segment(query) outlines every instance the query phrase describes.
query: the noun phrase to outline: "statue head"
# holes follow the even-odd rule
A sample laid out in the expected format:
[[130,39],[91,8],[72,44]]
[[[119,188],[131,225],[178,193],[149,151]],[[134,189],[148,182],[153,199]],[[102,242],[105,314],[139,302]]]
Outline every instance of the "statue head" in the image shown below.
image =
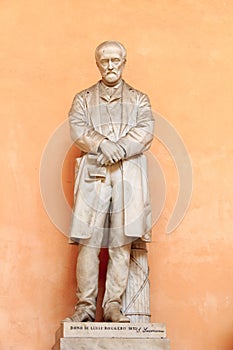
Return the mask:
[[97,46],[95,53],[96,63],[98,67],[104,83],[109,86],[113,86],[117,84],[121,80],[123,71],[126,61],[126,50],[124,46],[120,42],[114,41],[106,41]]

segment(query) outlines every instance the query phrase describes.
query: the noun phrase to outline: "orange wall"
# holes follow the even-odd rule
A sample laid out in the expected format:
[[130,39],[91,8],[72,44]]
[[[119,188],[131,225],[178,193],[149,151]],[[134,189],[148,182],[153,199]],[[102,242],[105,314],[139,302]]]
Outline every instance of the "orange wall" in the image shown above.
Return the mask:
[[[165,234],[165,228],[177,195],[177,175],[172,161],[164,147],[158,141],[154,142],[153,151],[161,164],[167,180],[167,195],[165,209],[154,229],[153,243],[149,247],[151,279],[152,322],[166,322],[173,350],[233,350],[232,319],[233,304],[232,297],[232,191],[232,86],[233,70],[232,29],[233,3],[229,0],[224,1],[208,0],[181,0],[153,1],[149,0],[73,1],[33,1],[20,0],[16,1],[0,1],[1,36],[0,41],[1,72],[0,76],[1,122],[1,230],[0,349],[5,350],[48,350],[54,342],[54,334],[61,319],[71,313],[75,300],[75,282],[74,269],[77,251],[66,243],[66,237],[57,230],[50,221],[42,205],[39,186],[39,171],[42,152],[54,130],[65,119],[73,97],[76,92],[94,83],[99,77],[93,58],[93,51],[98,43],[107,39],[121,40],[128,48],[128,63],[125,73],[125,79],[134,86],[149,94],[153,108],[168,119],[180,133],[189,151],[194,170],[194,186],[192,200],[188,213],[180,226],[170,235]],[[68,193],[72,191],[72,174],[66,172],[67,179]]]

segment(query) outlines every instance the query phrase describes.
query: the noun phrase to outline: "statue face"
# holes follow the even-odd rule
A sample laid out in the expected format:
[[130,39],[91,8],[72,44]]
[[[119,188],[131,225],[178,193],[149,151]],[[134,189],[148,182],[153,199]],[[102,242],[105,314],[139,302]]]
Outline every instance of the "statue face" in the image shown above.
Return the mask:
[[102,77],[103,82],[107,85],[109,86],[113,86],[117,84],[121,79],[123,70],[125,65],[125,58],[123,58],[122,51],[118,46],[114,45],[106,45],[99,51],[98,56],[97,62],[96,62]]

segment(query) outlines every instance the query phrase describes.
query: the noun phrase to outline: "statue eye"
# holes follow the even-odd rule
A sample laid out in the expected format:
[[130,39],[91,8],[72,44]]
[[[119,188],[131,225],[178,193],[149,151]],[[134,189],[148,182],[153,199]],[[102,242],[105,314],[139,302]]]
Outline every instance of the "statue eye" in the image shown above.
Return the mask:
[[120,61],[120,59],[119,58],[116,58],[112,59],[112,62],[115,63],[119,63]]
[[107,65],[108,64],[108,60],[107,59],[103,59],[100,61],[102,65]]

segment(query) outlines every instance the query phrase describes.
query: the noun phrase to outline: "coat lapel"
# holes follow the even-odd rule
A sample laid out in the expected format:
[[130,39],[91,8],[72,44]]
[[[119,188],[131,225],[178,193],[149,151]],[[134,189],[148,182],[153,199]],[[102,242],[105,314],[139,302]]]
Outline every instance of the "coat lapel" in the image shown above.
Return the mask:
[[130,128],[136,124],[136,118],[137,114],[136,109],[137,108],[136,103],[136,95],[135,91],[131,86],[124,82],[123,87],[122,100],[122,118],[121,133],[120,131],[121,136],[125,136],[125,135],[129,130]]
[[92,124],[94,128],[101,133],[102,132],[101,123],[101,118],[99,104],[100,104],[99,97],[99,86],[100,82],[99,82],[86,91],[86,105],[89,121],[90,119],[91,126]]

